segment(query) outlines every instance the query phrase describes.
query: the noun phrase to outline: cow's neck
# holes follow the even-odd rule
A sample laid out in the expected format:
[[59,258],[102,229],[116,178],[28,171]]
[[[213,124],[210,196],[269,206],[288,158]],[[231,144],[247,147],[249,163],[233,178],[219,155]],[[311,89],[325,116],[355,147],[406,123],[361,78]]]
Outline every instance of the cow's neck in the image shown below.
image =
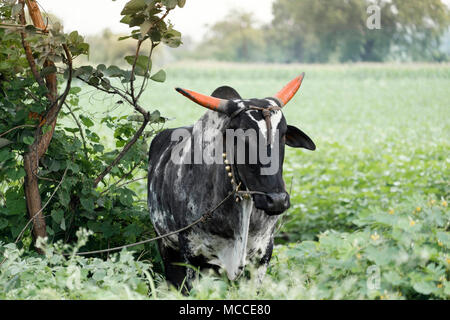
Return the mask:
[[[226,197],[231,190],[238,190],[238,173],[236,172],[236,168],[230,172],[226,170],[226,165],[222,156],[225,151],[225,147],[226,141],[222,141],[224,138],[224,132],[228,127],[230,118],[227,116],[218,112],[208,111],[193,125],[192,138],[194,141],[194,148],[201,145],[202,159],[202,167],[208,172],[207,176],[214,180],[213,183],[221,190],[215,190],[215,194],[220,194],[221,197]],[[226,180],[230,181],[230,183],[222,183]],[[239,195],[240,200],[244,198]],[[232,177],[228,177],[231,172]],[[233,155],[227,154],[228,157]],[[231,160],[229,157],[227,160]]]
[[215,139],[225,130],[228,123],[229,118],[227,115],[217,112],[212,111],[208,111],[194,124],[193,131],[193,135],[199,137],[202,133],[203,139],[203,144],[204,146],[214,142],[214,138]]

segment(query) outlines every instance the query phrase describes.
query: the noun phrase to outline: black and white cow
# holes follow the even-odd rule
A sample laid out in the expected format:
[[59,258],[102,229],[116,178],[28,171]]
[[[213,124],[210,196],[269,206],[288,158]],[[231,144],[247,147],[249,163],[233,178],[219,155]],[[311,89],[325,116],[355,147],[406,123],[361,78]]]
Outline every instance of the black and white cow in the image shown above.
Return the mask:
[[[158,134],[152,141],[149,153],[148,192],[148,203],[151,219],[157,233],[161,235],[187,226],[226,197],[233,187],[229,172],[225,168],[228,164],[218,163],[195,163],[193,152],[200,145],[204,156],[217,156],[208,154],[208,147],[220,134],[224,135],[225,129],[254,129],[260,134],[258,139],[266,139],[272,143],[266,144],[269,149],[277,145],[278,165],[273,175],[261,175],[259,170],[263,166],[258,160],[255,164],[241,163],[228,159],[233,167],[234,178],[241,183],[240,189],[261,192],[241,200],[230,198],[213,213],[211,219],[196,225],[190,229],[163,239],[159,241],[159,248],[164,262],[166,277],[173,285],[180,286],[187,276],[188,287],[194,275],[193,270],[179,264],[187,264],[203,268],[224,269],[229,279],[233,280],[240,276],[248,262],[256,265],[261,276],[265,273],[267,266],[272,254],[274,229],[280,214],[289,208],[290,202],[282,176],[285,144],[292,147],[315,150],[315,145],[308,136],[295,127],[287,125],[281,109],[295,94],[301,85],[304,73],[286,85],[276,96],[264,99],[242,99],[234,89],[226,86],[218,88],[209,96],[178,88],[179,92],[195,102],[209,109],[193,126],[181,128],[188,134],[182,139],[174,139],[174,132],[181,129],[167,129]],[[187,161],[175,163],[171,159],[173,152],[182,149],[180,157]],[[267,109],[265,115],[262,109]],[[246,150],[251,147],[246,144]]]

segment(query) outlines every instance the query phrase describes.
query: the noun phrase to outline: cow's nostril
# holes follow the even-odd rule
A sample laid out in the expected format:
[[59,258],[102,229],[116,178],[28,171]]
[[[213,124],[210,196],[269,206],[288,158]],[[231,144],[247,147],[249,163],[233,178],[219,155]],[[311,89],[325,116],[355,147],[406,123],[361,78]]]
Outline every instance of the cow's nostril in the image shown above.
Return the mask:
[[265,195],[254,195],[255,204],[256,208],[266,211],[267,214],[272,215],[277,215],[282,213],[288,209],[290,205],[289,196],[287,193],[283,192],[284,193],[269,193]]
[[281,213],[288,209],[290,205],[289,200],[289,195],[286,193],[273,193],[267,195],[267,207],[268,211],[279,213]]

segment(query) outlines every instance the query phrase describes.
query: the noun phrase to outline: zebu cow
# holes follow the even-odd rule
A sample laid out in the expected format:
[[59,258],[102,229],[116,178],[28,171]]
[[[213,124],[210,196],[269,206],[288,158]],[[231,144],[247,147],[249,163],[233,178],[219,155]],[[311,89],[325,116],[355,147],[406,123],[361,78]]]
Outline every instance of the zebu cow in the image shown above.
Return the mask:
[[[151,219],[157,233],[161,235],[187,226],[221,201],[235,188],[254,192],[229,199],[213,213],[210,219],[187,230],[160,240],[158,244],[164,262],[166,277],[173,285],[180,286],[187,276],[188,287],[194,275],[192,269],[180,265],[187,264],[203,268],[224,269],[229,279],[234,280],[242,273],[245,266],[250,262],[257,266],[259,275],[264,274],[272,254],[274,229],[280,214],[289,208],[290,202],[282,176],[285,144],[292,147],[315,150],[315,145],[307,135],[295,127],[287,125],[281,110],[295,94],[300,87],[304,74],[292,81],[272,98],[243,100],[234,89],[226,86],[216,89],[210,97],[187,90],[176,88],[179,92],[193,101],[209,109],[193,126],[162,131],[152,141],[149,154],[148,189],[148,203]],[[269,153],[276,154],[278,162],[274,174],[262,175],[259,170],[264,166],[260,160],[252,164],[235,161],[239,151],[234,149],[232,153],[222,153],[226,163],[195,163],[195,150],[200,148],[204,157],[216,157],[207,150],[216,138],[225,138],[225,129],[255,129],[259,134],[258,142],[265,140],[263,145]],[[178,153],[181,148],[180,158],[187,161],[178,164],[173,161],[173,153]],[[184,138],[174,138],[175,130],[187,132]],[[248,140],[245,145],[246,161],[251,147]]]

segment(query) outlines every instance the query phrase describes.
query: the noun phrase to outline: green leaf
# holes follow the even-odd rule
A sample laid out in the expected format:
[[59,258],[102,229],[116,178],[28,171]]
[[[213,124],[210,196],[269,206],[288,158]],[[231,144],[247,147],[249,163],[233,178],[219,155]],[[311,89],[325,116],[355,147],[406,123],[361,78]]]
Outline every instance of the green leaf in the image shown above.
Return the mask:
[[[72,31],[69,35],[68,37],[71,42],[78,42],[80,39],[80,37],[77,31]],[[82,37],[81,38],[82,40]]]
[[[144,55],[139,55],[136,61],[135,73],[138,75],[143,76],[146,74],[147,70],[147,64],[150,72],[152,65],[151,61],[149,61],[149,57]],[[133,65],[136,58],[135,56],[126,56],[125,59],[130,65]]]
[[[132,19],[130,15],[126,15],[119,21],[122,23],[129,25]],[[118,40],[122,40],[130,37],[132,36],[127,36],[126,37],[122,37],[123,39],[118,38],[120,39]]]
[[56,210],[52,210],[51,215],[52,219],[58,224],[62,223],[61,222],[64,218],[64,211],[61,209],[54,209]]
[[0,218],[0,230],[6,228],[8,225],[8,220],[4,219],[5,218]]
[[150,79],[157,82],[164,82],[166,79],[166,74],[164,70],[160,70],[152,76],[151,75]]
[[80,76],[82,75],[86,75],[90,76],[94,71],[94,68],[91,66],[83,66],[75,70],[74,73],[74,77]]
[[56,172],[60,170],[61,166],[59,161],[53,160],[53,162],[52,160],[48,169],[51,172]]
[[56,66],[52,65],[53,66],[49,66],[42,69],[40,73],[42,77],[44,77],[50,74],[56,73],[57,71],[57,70]]
[[138,115],[131,115],[127,117],[127,120],[130,121],[143,122],[144,120],[144,116],[140,114]]
[[85,126],[90,127],[94,126],[94,122],[90,119],[80,114],[79,117],[82,122]]
[[170,47],[174,48],[178,47],[182,44],[181,37],[181,33],[178,31],[174,29],[168,29],[163,35],[163,43]]
[[20,189],[14,188],[10,188],[5,194],[7,213],[8,215],[12,215],[25,214],[26,212],[26,204],[24,196],[23,190],[21,187]]
[[79,132],[79,128],[74,128],[64,127],[64,131],[65,130],[69,132],[74,133]]
[[7,139],[1,138],[0,139],[0,148],[1,148],[12,143],[13,142]]
[[435,285],[434,282],[426,281],[422,281],[415,283],[413,286],[414,289],[418,292],[425,295],[428,295],[432,293],[437,290]]
[[22,139],[25,144],[29,145],[33,144],[34,140],[34,137],[30,136],[24,136],[26,137],[22,137],[24,138]]
[[92,212],[94,209],[94,202],[92,198],[80,198],[80,201],[83,208],[87,211]]
[[68,193],[67,192],[60,189],[59,193],[59,201],[64,207],[68,207],[68,206],[70,202],[70,197]]
[[97,69],[98,72],[102,72],[106,70],[106,66],[103,64],[99,64],[96,69]]
[[179,1],[177,0],[163,0],[162,2],[167,8],[168,9],[174,9],[177,5]]
[[141,37],[144,37],[150,29],[152,26],[153,24],[149,21],[147,20],[143,22],[140,26]]
[[129,38],[132,36],[121,36],[123,37],[119,37],[118,40],[121,41]]
[[118,230],[117,230],[118,228],[113,225],[112,226],[110,222],[106,222],[101,225],[101,231],[107,239],[108,238],[109,238],[115,234],[117,234]]
[[156,122],[160,120],[161,116],[160,117],[160,112],[157,110],[153,112],[150,115],[150,121],[152,122]]
[[49,226],[47,224],[46,228],[46,232],[47,230],[48,235],[53,236],[54,234],[54,233],[53,229]]
[[4,149],[0,151],[0,163],[14,157],[14,154],[7,149]]
[[67,161],[66,165],[73,173],[77,173],[81,170],[80,169],[79,165],[73,162],[69,161]]
[[11,170],[8,170],[6,173],[6,177],[12,180],[18,180],[24,177],[25,177],[26,174],[24,169],[21,167],[17,168]]
[[118,67],[114,65],[110,65],[104,72],[104,74],[109,77],[122,77],[124,74],[124,70],[123,70]]
[[131,206],[133,202],[133,192],[129,189],[121,189],[120,192],[119,197],[119,201],[125,206]]
[[42,133],[44,134],[50,132],[52,130],[52,126],[48,125],[44,125],[42,128]]
[[100,78],[95,76],[93,76],[89,78],[88,83],[95,86],[99,85],[100,81]]
[[109,79],[105,78],[102,78],[100,83],[103,88],[107,90],[111,89],[111,85]]
[[144,296],[147,296],[149,291],[149,287],[142,281],[139,281],[136,288],[136,292],[137,292]]
[[106,276],[106,271],[104,269],[100,269],[96,271],[95,271],[92,277],[94,280],[99,281],[103,280]]
[[146,1],[144,0],[132,0],[128,2],[127,2],[123,9],[121,13],[121,15],[130,15],[134,14],[143,9],[146,7]]
[[65,231],[66,229],[65,219],[63,218],[60,224],[60,228]]
[[181,9],[182,8],[185,6],[186,0],[178,0],[178,5]]

